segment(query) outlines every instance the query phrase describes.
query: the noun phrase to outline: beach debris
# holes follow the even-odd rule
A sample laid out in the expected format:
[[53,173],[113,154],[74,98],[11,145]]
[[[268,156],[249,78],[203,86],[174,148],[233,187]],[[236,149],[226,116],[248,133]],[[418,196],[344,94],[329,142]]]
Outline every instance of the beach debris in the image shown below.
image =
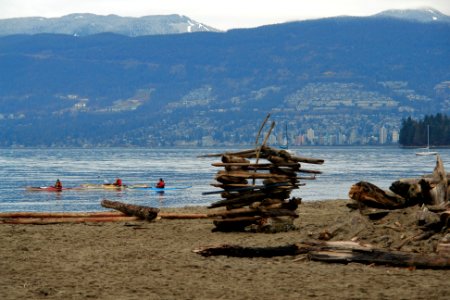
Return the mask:
[[[290,198],[291,191],[303,185],[299,180],[314,180],[320,171],[302,168],[300,163],[323,164],[325,160],[298,156],[293,154],[286,150],[281,150],[266,146],[267,139],[276,122],[273,122],[261,146],[246,150],[205,155],[207,157],[221,157],[221,162],[212,163],[213,167],[220,167],[225,169],[218,171],[215,177],[216,182],[210,185],[223,189],[220,191],[206,192],[202,194],[220,194],[223,199],[211,204],[208,208],[212,209],[225,207],[226,211],[221,211],[209,214],[216,217],[213,221],[215,227],[213,231],[281,232],[295,229],[294,219],[298,217],[296,210],[301,202],[301,198],[295,197]],[[305,173],[309,176],[298,176],[298,173]]]
[[130,204],[124,203],[117,201],[112,201],[105,199],[101,201],[101,206],[114,209],[119,211],[129,216],[134,216],[144,220],[151,221],[156,218],[160,210],[157,208],[150,207]]
[[302,242],[275,247],[244,247],[233,245],[224,245],[195,249],[194,252],[204,256],[215,256],[220,255],[234,257],[265,257],[288,256],[294,256],[302,254],[306,254],[309,260],[331,263],[341,263],[346,264],[354,262],[358,263],[394,266],[403,267],[426,268],[437,269],[450,269],[450,256],[435,253],[429,254],[417,253],[376,248],[370,245],[351,241],[300,241]]
[[[401,179],[393,182],[387,192],[368,182],[359,182],[350,188],[349,195],[351,202],[346,206],[359,211],[361,215],[369,218],[377,226],[383,226],[403,233],[404,237],[401,242],[391,246],[398,250],[408,245],[412,245],[421,241],[427,241],[431,247],[433,252],[448,256],[450,252],[450,236],[448,232],[450,225],[450,205],[449,201],[450,191],[450,177],[445,171],[441,158],[437,154],[436,159],[436,165],[432,174],[416,178]],[[400,215],[407,226],[398,226],[394,221],[398,222]],[[387,241],[393,241],[391,237],[387,235]]]
[[355,184],[350,188],[349,195],[350,199],[354,200],[358,205],[378,208],[397,209],[417,205],[427,205],[444,206],[448,205],[450,194],[450,178],[446,173],[441,159],[439,155],[436,156],[436,165],[432,174],[423,176],[422,178],[412,179],[401,179],[392,183],[389,191],[385,191],[370,183],[362,181]]

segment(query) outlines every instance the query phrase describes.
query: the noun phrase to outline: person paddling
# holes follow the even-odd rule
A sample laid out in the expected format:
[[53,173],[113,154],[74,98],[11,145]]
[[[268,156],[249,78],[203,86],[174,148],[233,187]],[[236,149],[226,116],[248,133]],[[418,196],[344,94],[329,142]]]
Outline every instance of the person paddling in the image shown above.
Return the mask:
[[62,190],[63,187],[61,182],[58,178],[55,183],[54,188],[58,190]]
[[163,179],[161,178],[160,178],[156,185],[156,188],[163,188],[165,187],[165,183]]
[[123,186],[122,180],[119,178],[117,178],[115,182],[113,184],[114,186],[121,187]]

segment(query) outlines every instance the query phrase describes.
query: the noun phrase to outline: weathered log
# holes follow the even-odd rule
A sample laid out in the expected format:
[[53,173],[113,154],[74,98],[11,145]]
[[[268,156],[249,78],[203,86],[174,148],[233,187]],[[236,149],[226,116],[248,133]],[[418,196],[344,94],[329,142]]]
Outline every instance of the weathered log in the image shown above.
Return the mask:
[[222,162],[225,163],[234,163],[247,164],[251,162],[249,160],[242,157],[226,154],[222,156]]
[[296,172],[302,173],[317,174],[322,174],[322,172],[317,170],[303,169],[304,168],[300,169]]
[[328,241],[323,242],[309,241],[303,241],[303,242],[276,247],[244,247],[232,245],[225,245],[214,247],[204,247],[193,251],[203,256],[211,256],[222,255],[236,257],[264,257],[287,256],[294,256],[300,254],[307,254],[311,260],[333,263],[342,263],[346,264],[352,262],[371,264],[394,266],[414,267],[421,268],[444,269],[450,268],[450,257],[444,255],[426,254],[378,249],[371,246],[348,241],[336,241],[332,242]]
[[262,181],[265,186],[275,186],[279,183],[287,183],[286,186],[289,187],[289,186],[298,187],[299,185],[298,177],[282,178],[275,177],[271,178],[267,178]]
[[251,191],[234,198],[220,200],[211,204],[208,208],[213,208],[230,205],[241,203],[239,204],[249,204],[257,201],[261,201],[265,198],[277,198],[284,199],[289,198],[290,193],[285,191],[275,192],[270,191],[270,192],[255,191]]
[[211,247],[202,247],[193,251],[203,256],[212,256],[221,255],[237,257],[268,257],[292,255],[306,254],[311,251],[326,250],[343,250],[374,249],[369,245],[365,245],[350,241],[312,241],[302,241],[297,243],[274,247],[245,247],[234,245],[222,245]]
[[275,178],[286,179],[292,176],[283,175],[268,173],[257,173],[253,172],[237,171],[226,171],[222,170],[217,172],[218,176],[216,177],[229,176],[227,177],[242,178],[247,178],[245,179],[254,178],[258,179],[269,178]]
[[256,149],[247,149],[249,150],[244,150],[236,152],[228,152],[212,154],[199,155],[198,157],[221,157],[225,155],[229,155],[242,157],[247,158],[254,158],[256,155]]
[[248,208],[250,207],[234,209],[225,211],[212,213],[208,214],[209,217],[220,217],[224,219],[227,218],[232,218],[236,219],[237,218],[249,216],[264,217],[290,216],[294,218],[298,218],[298,214],[294,211],[289,209],[278,207],[273,209],[261,206],[257,208]]
[[[404,178],[394,181],[391,185],[389,189],[393,192],[405,198],[414,198],[416,194],[421,193],[423,188],[424,187],[420,186],[426,184],[427,189],[431,189],[431,187],[434,182],[432,175],[425,175],[419,178]],[[447,193],[449,192],[450,182],[450,175],[447,173]],[[417,202],[421,204],[423,203]]]
[[295,177],[297,176],[297,172],[294,170],[290,168],[287,168],[274,166],[269,169],[269,170],[271,174],[284,175],[291,177]]
[[[220,187],[225,190],[225,192],[230,193],[237,193],[250,191],[263,190],[269,190],[277,188],[286,186],[290,187],[294,186],[290,183],[285,181],[277,181],[275,182],[270,182],[266,184],[262,185],[256,185],[240,184],[218,185],[214,185],[213,183],[213,186]],[[213,191],[209,192],[203,192],[202,195],[219,194],[223,193],[224,191]]]
[[414,181],[410,181],[398,180],[392,183],[389,189],[396,194],[406,199],[407,199],[409,205],[422,204],[430,202],[430,194],[431,186],[428,180],[418,179]]
[[[228,171],[231,171],[244,170],[248,169],[248,166],[243,165],[246,164],[250,163],[250,161],[244,158],[236,156],[229,155],[225,155],[223,156],[222,157],[222,162],[227,164],[227,165],[225,165],[225,169]],[[230,165],[228,164],[226,163],[238,163],[242,165],[235,165],[237,164]]]
[[237,208],[239,209],[234,209],[223,211],[215,212],[213,213],[209,213],[208,216],[213,217],[232,218],[247,216],[254,216],[258,214],[258,209],[248,208]]
[[12,218],[0,219],[0,223],[7,224],[27,224],[42,225],[64,223],[76,223],[99,222],[119,222],[134,221],[142,219],[136,216],[112,216],[110,217],[50,217],[43,217],[39,218],[33,217],[18,217]]
[[219,182],[225,184],[248,184],[248,183],[247,179],[240,177],[224,175],[218,175],[214,178]]
[[287,158],[295,162],[303,162],[313,164],[323,164],[325,160],[321,159],[310,158],[296,155],[290,155],[287,151],[283,150],[278,150],[267,146],[263,146],[257,149],[252,149],[235,152],[228,152],[217,154],[212,154],[202,155],[198,157],[219,157],[225,155],[230,155],[242,157],[247,158],[256,158],[257,156],[261,159],[262,158],[266,159],[272,155],[279,156],[285,159]]
[[0,218],[71,218],[78,217],[76,218],[89,217],[112,217],[127,216],[121,212],[113,211],[108,211],[106,212],[6,212],[0,213]]
[[446,173],[441,159],[438,154],[436,160],[436,165],[432,174],[423,176],[420,178],[407,178],[398,180],[392,183],[389,189],[407,200],[409,205],[420,204],[441,205],[447,203],[449,199],[450,188],[449,187],[449,178]]
[[156,218],[160,210],[157,208],[128,204],[116,201],[111,201],[106,199],[102,200],[101,204],[103,207],[110,208],[120,211],[127,215],[131,216],[135,216],[145,220],[150,221]]
[[266,159],[272,163],[276,165],[283,165],[287,164],[291,165],[292,164],[300,166],[301,165],[297,162],[281,157],[278,155],[268,155]]
[[265,257],[288,256],[293,256],[298,254],[298,249],[295,243],[287,246],[263,247],[245,247],[234,245],[223,245],[215,247],[204,247],[192,251],[206,257],[213,256],[245,257]]
[[230,205],[236,204],[238,203],[249,204],[256,201],[259,201],[267,197],[265,193],[261,192],[250,192],[250,193],[242,195],[241,196],[229,199],[220,200],[211,204],[208,208],[213,208]]
[[277,203],[272,203],[270,204],[263,201],[260,205],[265,207],[265,209],[274,209],[279,208],[288,209],[293,211],[296,210],[301,203],[302,199],[300,198],[294,197],[288,200],[290,201],[284,201]]
[[312,251],[308,253],[308,257],[312,260],[333,263],[342,263],[347,264],[351,262],[391,266],[408,267],[439,269],[450,269],[450,256],[435,254],[425,254],[378,249],[365,249],[363,250],[355,250],[349,251],[345,250],[333,251]]
[[372,184],[368,182],[361,181],[353,185],[350,189],[349,193],[349,197],[354,200],[362,203],[370,207],[395,209],[404,207],[406,202],[404,198],[388,191],[384,191]]
[[300,166],[299,163],[295,162],[290,163],[284,162],[278,164],[268,163],[225,163],[215,162],[217,163],[213,163],[210,165],[217,167],[221,167],[234,166],[245,167],[249,169],[254,169],[267,170],[271,167],[273,166],[286,167],[296,168]]

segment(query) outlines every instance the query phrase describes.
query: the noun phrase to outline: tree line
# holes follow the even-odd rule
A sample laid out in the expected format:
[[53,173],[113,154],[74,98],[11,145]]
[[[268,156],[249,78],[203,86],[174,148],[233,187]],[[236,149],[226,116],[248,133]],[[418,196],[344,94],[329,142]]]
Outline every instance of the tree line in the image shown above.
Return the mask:
[[410,117],[402,120],[402,125],[400,131],[399,143],[404,146],[426,146],[428,142],[428,127],[429,129],[429,142],[430,146],[450,146],[450,116],[439,113],[435,115],[427,115],[421,120],[415,120]]

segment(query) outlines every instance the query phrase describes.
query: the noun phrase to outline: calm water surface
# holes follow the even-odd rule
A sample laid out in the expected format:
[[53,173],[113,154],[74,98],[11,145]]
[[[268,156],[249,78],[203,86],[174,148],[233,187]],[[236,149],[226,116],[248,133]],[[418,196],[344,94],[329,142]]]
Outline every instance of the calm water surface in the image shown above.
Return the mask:
[[[233,151],[237,149],[149,149],[104,148],[100,149],[0,149],[0,163],[2,167],[0,171],[0,211],[97,211],[106,210],[100,206],[101,199],[106,199],[156,207],[170,207],[207,205],[220,199],[220,194],[204,195],[201,193],[220,190],[210,185],[214,180],[214,176],[220,168],[212,167],[211,163],[220,161],[218,157],[200,158],[200,155]],[[324,159],[326,164],[320,165],[303,164],[303,168],[320,170],[324,172],[313,181],[302,181],[307,184],[299,190],[294,191],[293,196],[301,197],[305,201],[333,199],[347,199],[350,186],[359,181],[368,181],[386,190],[392,182],[400,178],[415,177],[432,172],[435,165],[435,156],[415,156],[416,149],[403,149],[395,147],[307,147],[291,149],[299,155]],[[52,186],[58,177],[66,187],[75,187],[85,183],[94,183],[113,182],[116,177],[120,177],[126,185],[140,183],[153,184],[161,177],[165,179],[167,187],[182,186],[193,186],[186,190],[166,191],[163,195],[149,191],[129,190],[121,191],[93,190],[53,192],[27,192],[25,186]],[[439,149],[446,170],[450,170],[450,149]]]

